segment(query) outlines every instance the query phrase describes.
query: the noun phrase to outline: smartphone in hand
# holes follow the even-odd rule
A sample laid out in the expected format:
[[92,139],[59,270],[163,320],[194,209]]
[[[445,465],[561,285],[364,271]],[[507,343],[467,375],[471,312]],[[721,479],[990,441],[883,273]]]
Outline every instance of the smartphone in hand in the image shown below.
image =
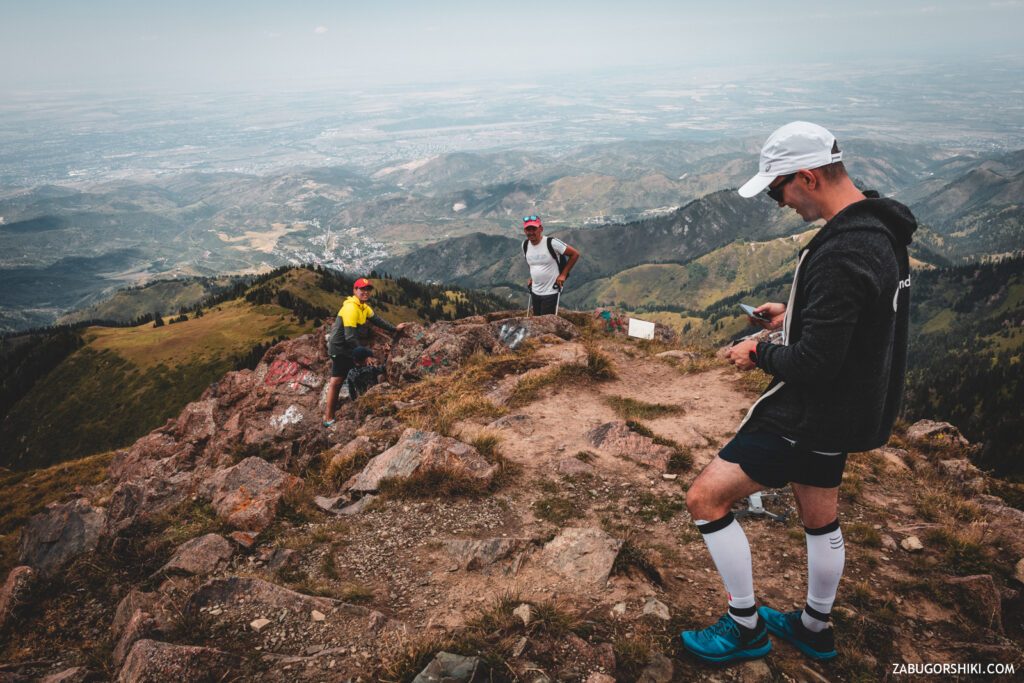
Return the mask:
[[764,312],[755,312],[755,307],[745,304],[739,304],[745,314],[757,320],[766,322],[770,322],[771,318]]

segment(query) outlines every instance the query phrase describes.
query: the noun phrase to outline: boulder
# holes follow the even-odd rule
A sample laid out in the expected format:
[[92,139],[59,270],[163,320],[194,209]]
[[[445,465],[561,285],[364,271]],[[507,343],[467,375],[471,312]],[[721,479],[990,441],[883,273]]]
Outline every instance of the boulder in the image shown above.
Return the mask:
[[522,538],[495,537],[482,539],[457,539],[446,541],[444,545],[446,550],[461,567],[466,570],[480,569],[508,556],[517,551],[527,547],[532,543],[532,539]]
[[287,490],[299,484],[301,480],[280,470],[275,466],[258,457],[249,457],[232,467],[219,470],[199,485],[198,491],[201,496],[210,501],[219,518],[239,530],[258,532],[269,526],[275,517],[279,501]]
[[132,588],[128,593],[118,604],[111,626],[111,638],[115,641],[120,640],[130,622],[137,612],[143,612],[151,616],[154,620],[154,628],[160,631],[169,630],[173,620],[174,609],[167,597],[157,592],[145,592]]
[[466,657],[442,651],[438,653],[430,663],[413,679],[413,683],[471,683],[486,680],[486,667],[479,657]]
[[577,327],[564,318],[554,315],[542,315],[544,316],[514,317],[496,321],[490,323],[491,328],[501,344],[509,350],[516,350],[521,346],[522,342],[528,339],[542,339],[546,337],[555,338],[563,340],[571,340],[580,337]]
[[1014,578],[1020,583],[1024,584],[1024,557],[1023,559],[1018,560],[1015,566],[1014,574]]
[[[187,500],[191,494],[193,475],[189,470],[177,471],[179,465],[175,458],[170,457],[155,461],[147,461],[144,467],[138,467],[139,462],[128,466],[130,476],[116,485],[107,507],[108,513],[103,535],[112,537],[124,532],[139,522],[167,511]],[[113,463],[110,467],[113,471],[118,463]],[[117,481],[117,476],[112,474],[111,479]]]
[[122,665],[135,643],[141,640],[156,637],[159,633],[156,620],[152,615],[137,608],[122,631],[119,639],[111,655],[114,664],[118,666]]
[[136,641],[117,676],[120,683],[166,683],[171,680],[177,683],[198,683],[211,680],[222,680],[238,667],[239,663],[237,656],[218,650],[204,647],[175,645],[147,639]]
[[651,438],[637,433],[630,429],[625,421],[612,421],[598,426],[587,433],[586,437],[592,446],[605,453],[631,460],[648,467],[663,471],[667,468],[670,460],[674,453],[673,449],[667,446],[655,444]]
[[326,453],[329,458],[328,471],[344,467],[350,463],[361,458],[367,458],[373,455],[378,449],[375,443],[368,436],[357,436],[345,444],[333,447]]
[[497,466],[486,461],[474,447],[449,437],[445,437],[433,432],[407,429],[393,447],[374,457],[360,473],[354,476],[343,486],[344,490],[356,493],[366,493],[378,491],[381,480],[394,478],[405,479],[419,473],[437,470],[442,470],[477,479],[483,485],[489,484],[497,471]]
[[947,579],[947,583],[953,591],[956,603],[981,625],[1003,634],[1003,625],[1001,619],[1001,607],[1002,597],[991,575],[974,575]]
[[30,566],[17,566],[10,571],[0,591],[0,631],[2,631],[15,614],[20,606],[25,603],[37,579],[37,573]]
[[955,447],[966,448],[971,445],[968,441],[955,426],[947,422],[940,422],[929,420],[920,420],[909,427],[906,432],[906,439],[915,445],[929,447]]
[[1020,529],[1024,527],[1024,511],[1010,506],[1000,497],[984,494],[978,494],[971,499],[980,505],[986,516],[989,524],[989,528],[993,535],[1001,538],[1003,546],[1009,548],[1014,556],[1020,557],[1024,556],[1024,534],[1020,534]]
[[958,484],[967,492],[976,494],[984,492],[986,485],[983,472],[965,458],[939,460],[937,464],[939,471]]
[[275,572],[286,569],[294,568],[298,566],[300,559],[299,553],[295,550],[282,547],[277,547],[268,553],[266,560],[267,567],[270,571]]
[[888,469],[897,473],[906,473],[910,471],[908,461],[912,458],[907,450],[893,447],[884,446],[876,450],[884,460]]
[[46,511],[33,516],[22,531],[19,562],[34,568],[43,576],[52,576],[79,555],[92,551],[97,547],[106,519],[106,509],[92,507],[87,499],[80,498],[64,504],[53,503],[48,506]]
[[195,591],[190,597],[185,610],[193,614],[198,614],[202,608],[217,605],[228,605],[244,603],[248,609],[255,611],[276,614],[282,610],[287,610],[299,614],[307,614],[314,609],[326,613],[336,607],[343,606],[350,609],[353,615],[366,616],[370,611],[360,607],[350,606],[333,599],[302,594],[261,579],[240,577],[229,577],[209,581]]
[[180,545],[171,558],[160,570],[166,573],[178,573],[196,575],[210,574],[224,567],[234,552],[231,543],[223,537],[213,532],[190,540]]
[[222,467],[241,455],[259,453],[263,458],[284,459],[285,465],[306,463],[331,445],[330,440],[336,432],[322,429],[320,422],[322,390],[328,377],[329,362],[321,334],[315,333],[279,343],[268,350],[256,369],[228,373],[208,388],[198,400],[187,405],[177,418],[138,440],[129,448],[118,452],[109,468],[110,479],[116,486],[111,502],[111,521],[107,533],[113,535],[123,531],[137,520],[166,510],[192,494],[193,482],[203,482],[211,471]]
[[353,503],[344,507],[337,511],[338,515],[350,516],[362,513],[365,510],[379,497],[372,494],[368,494]]
[[456,370],[472,354],[479,351],[493,352],[501,345],[489,324],[468,319],[460,321],[435,323],[429,326],[416,324],[410,325],[392,346],[387,365],[387,380],[393,384],[418,380],[434,374],[447,374]]
[[452,322],[442,321],[429,326],[411,325],[392,347],[388,362],[388,380],[392,383],[418,380],[430,375],[450,373],[460,367],[470,355],[479,351],[490,353],[517,349],[526,339],[544,338],[572,339],[578,336],[578,331],[570,322],[558,316],[549,315],[533,317],[506,317],[494,320],[490,317],[476,316]]
[[592,528],[566,528],[544,547],[541,555],[542,561],[559,574],[567,578],[581,582],[602,585],[606,582],[623,542],[613,538],[600,529]]
[[671,659],[660,653],[656,652],[651,655],[647,665],[643,670],[637,680],[640,683],[670,683],[674,675],[674,665]]

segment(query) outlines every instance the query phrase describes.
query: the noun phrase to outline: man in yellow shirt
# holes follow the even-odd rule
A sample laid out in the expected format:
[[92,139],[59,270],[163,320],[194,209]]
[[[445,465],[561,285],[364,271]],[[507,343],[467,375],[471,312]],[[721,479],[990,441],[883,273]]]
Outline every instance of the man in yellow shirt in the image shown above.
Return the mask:
[[392,334],[405,328],[408,323],[403,323],[395,326],[375,315],[373,310],[367,303],[373,292],[373,285],[368,279],[360,278],[354,282],[353,295],[345,300],[333,323],[328,340],[328,352],[332,360],[332,368],[324,418],[324,426],[332,426],[335,421],[334,415],[339,391],[348,373],[356,365],[351,353],[359,346],[368,346],[369,334],[368,323],[377,326]]

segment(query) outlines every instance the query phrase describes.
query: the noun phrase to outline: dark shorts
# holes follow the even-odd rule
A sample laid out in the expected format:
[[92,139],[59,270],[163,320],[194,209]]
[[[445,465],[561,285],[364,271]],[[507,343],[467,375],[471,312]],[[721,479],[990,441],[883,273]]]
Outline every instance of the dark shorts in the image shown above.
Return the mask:
[[347,375],[349,371],[355,367],[354,361],[351,357],[339,354],[340,355],[331,356],[332,362],[332,369],[331,374],[332,378],[340,378],[344,379]]
[[780,488],[791,482],[823,488],[833,488],[840,485],[847,457],[845,452],[834,455],[817,453],[792,443],[779,435],[763,432],[744,432],[736,435],[718,454],[722,459],[739,465],[747,476],[767,488]]
[[537,295],[531,292],[531,301],[534,315],[556,314],[559,294],[557,293],[550,295]]

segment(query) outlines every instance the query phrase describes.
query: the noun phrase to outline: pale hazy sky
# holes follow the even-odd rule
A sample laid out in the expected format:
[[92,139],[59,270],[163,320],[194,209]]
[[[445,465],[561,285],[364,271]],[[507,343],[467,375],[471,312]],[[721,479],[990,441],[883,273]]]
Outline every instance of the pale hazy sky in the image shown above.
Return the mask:
[[0,0],[0,91],[74,87],[95,88],[171,87],[175,89],[330,83],[338,85],[512,78],[636,66],[728,67],[784,65],[796,62],[831,62],[847,66],[905,59],[945,61],[1022,54],[1024,0],[985,0],[955,2],[944,0],[861,0],[857,2],[733,0],[694,2],[676,0],[460,1],[237,0]]

